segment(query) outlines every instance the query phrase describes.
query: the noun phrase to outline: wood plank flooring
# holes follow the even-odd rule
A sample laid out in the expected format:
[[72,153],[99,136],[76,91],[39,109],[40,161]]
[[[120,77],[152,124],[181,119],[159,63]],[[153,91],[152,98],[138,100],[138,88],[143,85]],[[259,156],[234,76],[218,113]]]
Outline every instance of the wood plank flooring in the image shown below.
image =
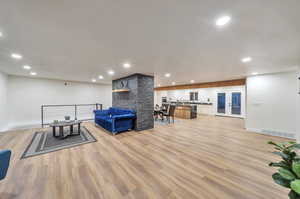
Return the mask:
[[11,165],[6,179],[0,182],[0,199],[7,199],[104,199],[141,199],[145,198],[154,199],[259,199],[286,199],[288,191],[273,183],[271,177],[274,170],[267,166],[268,162],[278,158],[270,153],[273,149],[265,143],[269,140],[285,141],[285,139],[247,132],[243,129],[244,121],[240,119],[206,116],[201,116],[196,120],[177,120],[177,123],[169,125],[156,125],[155,129],[139,132],[129,132],[112,136],[92,123],[85,123],[85,125],[98,141],[93,143],[29,158],[20,160],[22,154],[37,129],[8,132],[0,135],[0,149],[11,148],[13,152]]

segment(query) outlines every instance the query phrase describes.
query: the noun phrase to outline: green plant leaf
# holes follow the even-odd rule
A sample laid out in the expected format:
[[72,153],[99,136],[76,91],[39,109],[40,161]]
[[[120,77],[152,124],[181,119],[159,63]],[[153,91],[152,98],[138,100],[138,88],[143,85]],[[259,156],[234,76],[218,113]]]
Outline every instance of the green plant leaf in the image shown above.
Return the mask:
[[272,141],[269,141],[268,144],[273,145],[282,149],[283,149],[283,145],[282,144],[278,144]]
[[296,191],[291,190],[289,193],[289,195],[288,195],[290,199],[300,199],[300,195],[295,192]]
[[300,149],[300,144],[294,144],[286,148],[291,149],[296,149],[294,148]]
[[298,178],[300,178],[300,163],[298,162],[293,162],[292,167],[293,172],[297,175]]
[[284,159],[287,160],[291,159],[290,158],[290,156],[284,153],[280,152],[274,152],[272,153],[280,156]]
[[296,180],[292,181],[290,185],[293,191],[294,191],[298,194],[300,194],[300,180]]
[[278,173],[274,173],[272,176],[273,179],[275,183],[276,183],[284,187],[289,188],[290,188],[290,181],[285,179]]
[[287,141],[289,142],[284,142],[284,144],[296,144],[296,142],[294,141]]
[[294,180],[296,177],[292,172],[284,168],[280,168],[278,171],[279,173],[284,179],[289,180]]
[[276,163],[273,162],[269,163],[269,166],[272,167],[281,167],[286,169],[290,169],[288,165],[283,161]]

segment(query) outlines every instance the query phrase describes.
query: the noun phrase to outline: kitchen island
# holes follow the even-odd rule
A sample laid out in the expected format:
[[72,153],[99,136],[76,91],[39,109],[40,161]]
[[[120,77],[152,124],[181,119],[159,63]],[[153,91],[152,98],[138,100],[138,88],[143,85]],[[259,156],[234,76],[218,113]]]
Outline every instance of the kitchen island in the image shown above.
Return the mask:
[[185,119],[192,119],[197,118],[197,105],[190,104],[186,104],[184,105],[176,105],[175,113],[175,117]]

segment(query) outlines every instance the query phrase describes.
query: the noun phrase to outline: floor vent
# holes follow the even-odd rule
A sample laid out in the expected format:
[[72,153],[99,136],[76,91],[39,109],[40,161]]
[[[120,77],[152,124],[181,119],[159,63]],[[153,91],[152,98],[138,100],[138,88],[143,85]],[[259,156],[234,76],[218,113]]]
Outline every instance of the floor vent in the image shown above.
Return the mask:
[[281,137],[290,138],[294,139],[295,138],[295,134],[291,133],[282,132],[278,131],[263,129],[262,128],[262,133],[268,134],[273,136],[277,136]]

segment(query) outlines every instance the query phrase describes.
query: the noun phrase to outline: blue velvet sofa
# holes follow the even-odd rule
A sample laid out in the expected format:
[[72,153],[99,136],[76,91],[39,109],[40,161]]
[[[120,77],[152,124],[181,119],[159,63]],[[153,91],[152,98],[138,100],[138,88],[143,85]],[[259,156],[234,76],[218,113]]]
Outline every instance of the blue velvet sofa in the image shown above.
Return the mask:
[[134,128],[134,122],[136,118],[136,115],[135,111],[127,109],[115,108],[110,108],[107,110],[95,110],[94,112],[95,118],[95,123],[107,130],[115,134],[119,132],[126,131]]
[[0,150],[0,180],[4,179],[6,176],[9,166],[10,159],[11,155],[11,151],[9,150]]

